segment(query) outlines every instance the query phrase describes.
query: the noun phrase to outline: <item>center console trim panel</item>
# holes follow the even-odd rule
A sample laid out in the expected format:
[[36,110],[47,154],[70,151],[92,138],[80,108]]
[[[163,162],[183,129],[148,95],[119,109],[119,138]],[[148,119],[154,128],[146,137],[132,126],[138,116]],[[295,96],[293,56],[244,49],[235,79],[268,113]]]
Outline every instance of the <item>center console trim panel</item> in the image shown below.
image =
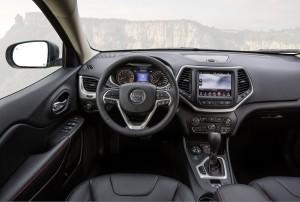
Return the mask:
[[[253,93],[253,86],[252,81],[248,74],[247,74],[249,82],[250,82],[250,93],[242,100],[233,107],[223,109],[203,108],[198,107],[193,104],[187,99],[184,96],[180,95],[180,98],[186,103],[194,110],[200,112],[217,113],[221,113],[232,112],[234,111],[250,97]],[[200,70],[204,70],[211,69],[212,71],[225,70],[225,71],[235,69],[245,69],[241,66],[229,66],[225,67],[211,66],[203,66],[187,65],[183,65],[180,69],[176,77],[176,79],[177,83],[179,79],[182,72],[185,68],[188,68]]]
[[[227,179],[227,169],[225,161],[223,157],[218,157],[220,156],[216,157],[221,160],[222,164],[222,165],[224,168],[224,175],[222,176],[211,176],[209,175],[207,170],[206,170],[204,165],[209,159],[209,157],[206,157],[200,164],[196,166],[196,169],[201,179],[209,179],[214,180],[223,179]],[[200,167],[203,167],[205,170],[206,174],[202,174],[199,170]]]

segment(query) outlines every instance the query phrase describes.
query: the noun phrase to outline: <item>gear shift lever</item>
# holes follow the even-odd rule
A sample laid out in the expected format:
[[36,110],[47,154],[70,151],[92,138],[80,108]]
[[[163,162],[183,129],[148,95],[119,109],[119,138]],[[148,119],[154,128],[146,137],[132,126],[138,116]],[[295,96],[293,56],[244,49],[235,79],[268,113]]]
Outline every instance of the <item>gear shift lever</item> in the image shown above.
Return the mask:
[[215,162],[216,162],[217,158],[217,154],[219,150],[221,142],[221,134],[216,132],[212,132],[208,134],[208,140],[210,147],[210,161]]
[[207,162],[206,167],[208,171],[209,175],[214,176],[218,176],[222,174],[222,164],[217,157],[218,152],[220,147],[221,141],[221,134],[216,132],[212,132],[208,134],[208,140],[210,147],[210,152],[209,159]]

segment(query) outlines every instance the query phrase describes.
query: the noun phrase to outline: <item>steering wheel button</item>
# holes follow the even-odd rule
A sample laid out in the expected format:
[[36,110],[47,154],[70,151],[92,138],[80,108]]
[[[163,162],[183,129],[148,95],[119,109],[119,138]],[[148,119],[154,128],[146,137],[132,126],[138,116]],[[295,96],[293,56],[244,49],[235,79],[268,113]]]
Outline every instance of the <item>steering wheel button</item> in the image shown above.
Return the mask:
[[158,93],[157,91],[156,97],[158,100],[167,99],[169,98],[168,94],[166,92],[160,91]]

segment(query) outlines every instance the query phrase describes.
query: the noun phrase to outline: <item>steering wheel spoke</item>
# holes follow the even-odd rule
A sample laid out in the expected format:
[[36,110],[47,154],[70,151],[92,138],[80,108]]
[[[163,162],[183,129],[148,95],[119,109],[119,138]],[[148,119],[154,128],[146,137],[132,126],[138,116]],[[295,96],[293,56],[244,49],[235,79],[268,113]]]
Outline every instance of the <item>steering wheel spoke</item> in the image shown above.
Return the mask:
[[170,106],[172,101],[172,97],[168,90],[166,89],[157,89],[156,92],[156,105],[159,106]]
[[108,88],[110,89],[105,89],[103,96],[103,102],[106,104],[113,104],[117,105],[119,102],[119,88]]
[[127,128],[131,129],[132,130],[140,130],[145,129],[153,116],[154,115],[157,108],[157,106],[154,106],[153,110],[148,114],[144,120],[144,121],[139,123],[130,121],[129,117],[126,114],[120,106],[118,103],[118,107],[121,114],[125,123],[126,123]]

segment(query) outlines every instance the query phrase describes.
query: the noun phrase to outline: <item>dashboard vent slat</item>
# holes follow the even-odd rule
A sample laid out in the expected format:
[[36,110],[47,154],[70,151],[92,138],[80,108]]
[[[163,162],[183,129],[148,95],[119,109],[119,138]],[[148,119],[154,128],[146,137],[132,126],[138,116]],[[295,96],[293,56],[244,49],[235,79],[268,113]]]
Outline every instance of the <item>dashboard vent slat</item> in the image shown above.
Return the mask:
[[94,78],[87,77],[83,77],[83,86],[86,91],[91,92],[96,92],[97,87],[98,83],[98,80]]
[[179,89],[187,94],[192,94],[192,69],[186,68],[181,72],[178,82]]
[[239,70],[238,71],[238,94],[239,96],[245,93],[250,90],[250,82],[248,77],[245,71],[241,69]]

